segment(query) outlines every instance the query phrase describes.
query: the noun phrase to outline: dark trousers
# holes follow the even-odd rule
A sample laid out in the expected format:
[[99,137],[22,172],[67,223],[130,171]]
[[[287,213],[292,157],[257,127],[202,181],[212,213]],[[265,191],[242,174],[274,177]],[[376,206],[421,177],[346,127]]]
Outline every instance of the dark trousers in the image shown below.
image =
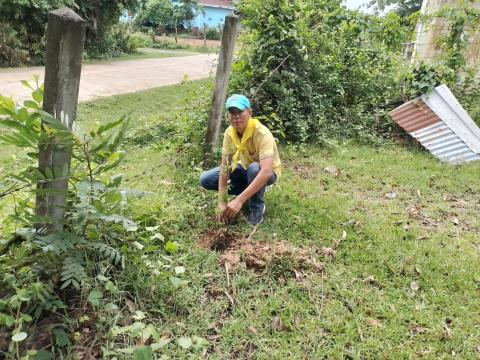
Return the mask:
[[[260,171],[260,163],[256,162],[250,164],[246,170],[239,164],[230,175],[230,183],[228,189],[228,193],[232,195],[239,195],[251,184]],[[264,195],[266,187],[275,183],[277,177],[275,173],[272,174],[266,185],[262,187],[259,191],[250,198],[248,202],[249,209],[251,214],[256,214],[264,211]],[[220,167],[216,167],[202,173],[200,177],[200,185],[207,190],[218,190],[218,186],[220,171]]]

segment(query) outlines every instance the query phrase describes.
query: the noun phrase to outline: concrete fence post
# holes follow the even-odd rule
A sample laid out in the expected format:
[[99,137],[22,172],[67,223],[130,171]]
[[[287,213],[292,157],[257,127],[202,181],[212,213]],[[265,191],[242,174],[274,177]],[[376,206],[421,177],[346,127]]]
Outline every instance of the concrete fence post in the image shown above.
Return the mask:
[[[76,117],[85,34],[86,24],[84,20],[68,7],[49,12],[48,23],[45,76],[43,110],[47,112],[63,123],[71,131]],[[37,184],[36,207],[36,216],[48,218],[48,223],[38,224],[41,229],[52,231],[63,231],[72,149],[70,144],[63,144],[58,139],[50,138],[48,142],[39,144],[39,169],[42,174],[51,174],[48,180]]]
[[212,106],[210,112],[205,144],[204,161],[205,166],[211,166],[213,162],[214,149],[217,142],[224,112],[224,105],[226,98],[232,63],[239,19],[237,16],[226,16],[223,31],[217,69],[216,74],[215,87],[212,100]]

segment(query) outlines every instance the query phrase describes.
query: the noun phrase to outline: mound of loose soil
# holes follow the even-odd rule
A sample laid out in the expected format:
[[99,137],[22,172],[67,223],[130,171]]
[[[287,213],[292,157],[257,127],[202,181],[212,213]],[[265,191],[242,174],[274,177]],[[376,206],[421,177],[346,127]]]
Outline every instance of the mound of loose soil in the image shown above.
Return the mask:
[[322,251],[310,248],[298,248],[284,241],[277,241],[273,243],[269,243],[252,240],[241,235],[232,233],[221,229],[211,229],[199,237],[198,243],[200,247],[216,251],[221,252],[220,265],[225,266],[232,269],[243,263],[250,269],[257,270],[262,270],[270,263],[278,259],[289,258],[294,262],[302,265],[302,267],[310,269],[317,272],[322,272],[324,268],[324,264],[316,259],[320,254],[326,255]]

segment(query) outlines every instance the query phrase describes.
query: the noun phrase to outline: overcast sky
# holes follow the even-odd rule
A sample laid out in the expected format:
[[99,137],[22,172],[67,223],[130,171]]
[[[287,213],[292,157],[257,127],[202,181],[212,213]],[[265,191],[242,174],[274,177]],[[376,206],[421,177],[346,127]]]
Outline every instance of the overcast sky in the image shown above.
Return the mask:
[[[360,9],[361,11],[373,14],[375,9],[366,7],[366,5],[371,1],[367,0],[343,0],[343,1],[347,8],[351,9],[356,10]],[[388,11],[393,9],[395,7],[390,5],[386,7],[384,13],[388,12]]]
[[360,6],[365,4],[368,3],[368,0],[345,0],[345,4],[348,8],[353,9],[358,9]]

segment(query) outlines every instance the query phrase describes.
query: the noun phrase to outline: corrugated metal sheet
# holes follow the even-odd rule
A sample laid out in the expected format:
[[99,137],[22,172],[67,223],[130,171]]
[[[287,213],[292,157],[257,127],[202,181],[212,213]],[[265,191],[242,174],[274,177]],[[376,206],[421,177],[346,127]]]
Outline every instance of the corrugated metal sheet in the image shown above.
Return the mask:
[[421,99],[416,101],[412,101],[405,104],[391,112],[390,115],[396,123],[408,132],[416,131],[425,127],[432,125],[441,121],[430,109]]
[[441,160],[449,163],[456,164],[480,159],[480,154],[476,154],[447,126],[442,121],[436,124],[418,131],[413,132],[410,134],[414,137],[435,156]]
[[441,160],[453,164],[459,164],[477,160],[480,160],[480,130],[467,113],[461,106],[446,85],[441,85],[428,94],[424,95],[405,104],[392,111],[390,115],[396,123],[408,132],[435,156]]

